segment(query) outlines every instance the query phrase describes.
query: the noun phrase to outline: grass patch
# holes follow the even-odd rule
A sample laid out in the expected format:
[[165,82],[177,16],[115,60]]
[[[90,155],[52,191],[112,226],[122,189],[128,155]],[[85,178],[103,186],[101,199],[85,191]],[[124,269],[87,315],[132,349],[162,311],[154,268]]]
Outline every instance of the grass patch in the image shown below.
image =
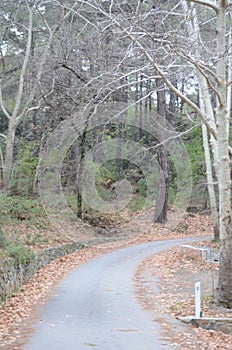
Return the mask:
[[7,241],[4,251],[6,255],[7,256],[14,259],[17,264],[22,265],[26,265],[29,261],[33,261],[34,257],[34,253],[27,247],[16,241],[16,242]]
[[28,198],[17,196],[0,196],[0,211],[1,209],[0,223],[3,225],[8,224],[12,224],[24,221],[27,222],[39,224],[41,222],[44,226],[45,222],[46,214],[39,200],[34,198]]
[[180,301],[178,302],[177,302],[170,307],[170,309],[174,312],[178,311],[182,309],[184,304],[184,303]]

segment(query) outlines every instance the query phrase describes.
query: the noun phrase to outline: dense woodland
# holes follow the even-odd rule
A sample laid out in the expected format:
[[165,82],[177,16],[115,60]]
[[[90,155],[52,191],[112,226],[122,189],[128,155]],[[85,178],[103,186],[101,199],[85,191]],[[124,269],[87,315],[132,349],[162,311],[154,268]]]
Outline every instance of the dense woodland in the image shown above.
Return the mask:
[[1,30],[0,65],[0,179],[2,216],[1,220],[2,232],[0,244],[3,248],[7,239],[4,234],[4,220],[8,214],[26,220],[29,211],[41,202],[48,216],[70,214],[70,208],[76,217],[95,226],[112,225],[112,217],[126,208],[136,210],[154,206],[154,221],[164,223],[167,218],[169,205],[185,210],[211,210],[215,239],[220,240],[221,256],[217,301],[228,307],[232,307],[232,232],[231,223],[230,132],[232,65],[232,2],[228,0],[130,0],[70,0],[2,0],[0,11]]

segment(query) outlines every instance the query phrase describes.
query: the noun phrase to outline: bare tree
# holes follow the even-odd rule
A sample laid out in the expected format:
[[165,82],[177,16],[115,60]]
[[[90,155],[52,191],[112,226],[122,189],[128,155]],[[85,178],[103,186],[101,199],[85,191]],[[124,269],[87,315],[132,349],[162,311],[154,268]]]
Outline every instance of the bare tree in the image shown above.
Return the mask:
[[[201,0],[187,0],[187,3],[193,3],[210,13],[210,18],[215,24],[216,29],[211,45],[206,46],[212,59],[207,61],[200,60],[195,47],[186,44],[185,30],[186,26],[186,18],[182,8],[182,2],[174,1],[161,2],[157,1],[155,5],[151,2],[144,3],[140,1],[128,4],[119,1],[103,2],[96,0],[88,3],[89,9],[99,13],[105,20],[105,28],[111,26],[121,33],[121,40],[125,40],[131,49],[127,51],[127,57],[137,57],[138,51],[147,65],[146,69],[153,78],[159,76],[167,87],[187,105],[200,119],[214,139],[215,155],[218,163],[219,207],[220,237],[221,249],[220,276],[218,286],[217,301],[228,307],[232,307],[232,277],[231,273],[232,259],[232,242],[230,184],[230,171],[228,125],[228,113],[227,109],[228,89],[232,82],[227,80],[227,63],[231,60],[227,55],[232,51],[228,47],[226,32],[227,28],[226,23],[230,11],[231,1],[227,0],[218,0],[214,2]],[[185,72],[195,72],[200,82],[202,104],[200,106],[180,88],[173,83],[172,74],[177,72],[177,66],[182,70],[185,65]],[[215,102],[215,114],[210,110],[213,104],[209,104],[209,95]],[[163,32],[154,30],[162,17],[161,26]],[[80,4],[86,4],[83,0],[78,0]],[[206,44],[203,39],[203,46]]]
[[[182,1],[182,6],[184,13],[186,17],[186,24],[189,40],[193,48],[194,58],[195,56],[195,62],[205,61],[209,60],[209,57],[205,57],[205,52],[201,58],[201,34],[199,23],[198,12],[197,14],[196,4]],[[209,195],[209,199],[212,216],[213,220],[214,228],[214,236],[215,240],[219,241],[219,231],[218,212],[216,196],[215,187],[213,176],[212,164],[208,139],[208,134],[206,126],[202,123],[202,134],[206,165],[207,185]],[[199,88],[200,105],[200,109],[208,116],[209,121],[214,129],[216,129],[216,125],[214,111],[212,96],[212,91],[210,91],[210,87],[207,81],[208,77],[203,74],[197,70],[197,76]],[[210,142],[213,158],[214,170],[216,174],[216,179],[218,172],[218,155],[217,140],[211,133],[210,138]],[[214,41],[213,45],[212,49],[214,49]]]
[[[43,10],[43,3],[35,1],[24,0],[22,3],[15,5],[15,3],[10,3],[11,7],[2,8],[7,10],[3,15],[4,21],[3,40],[4,44],[1,48],[1,65],[0,88],[0,107],[5,119],[7,120],[7,130],[1,135],[4,139],[5,143],[3,156],[1,160],[3,169],[3,188],[8,189],[10,184],[11,176],[14,163],[14,151],[16,132],[19,126],[31,111],[36,110],[40,107],[34,104],[37,91],[38,91],[45,65],[54,37],[62,23],[68,15],[68,13],[62,15],[58,24],[49,25]],[[42,36],[40,43],[35,54],[35,45],[34,36],[36,21],[40,17],[40,27],[43,27],[39,31]],[[17,11],[19,6],[22,11]]]

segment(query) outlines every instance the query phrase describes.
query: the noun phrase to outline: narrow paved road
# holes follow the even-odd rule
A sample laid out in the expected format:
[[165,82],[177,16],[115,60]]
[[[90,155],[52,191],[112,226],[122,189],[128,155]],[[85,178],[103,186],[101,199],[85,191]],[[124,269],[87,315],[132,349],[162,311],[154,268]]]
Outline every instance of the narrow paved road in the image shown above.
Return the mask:
[[160,337],[159,324],[153,321],[154,317],[148,312],[143,310],[135,298],[132,279],[140,262],[147,257],[164,249],[195,240],[190,238],[179,240],[154,242],[117,250],[112,253],[96,258],[78,268],[62,281],[54,291],[52,296],[40,311],[40,321],[34,326],[34,330],[23,350],[82,350],[94,348],[101,350],[172,350],[171,346],[165,343]]

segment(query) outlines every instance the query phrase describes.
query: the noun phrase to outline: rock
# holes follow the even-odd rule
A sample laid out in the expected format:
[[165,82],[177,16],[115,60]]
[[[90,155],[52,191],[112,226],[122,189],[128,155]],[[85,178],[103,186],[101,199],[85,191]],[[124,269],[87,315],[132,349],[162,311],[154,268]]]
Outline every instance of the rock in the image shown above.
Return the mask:
[[232,318],[203,318],[205,317],[200,318],[196,318],[192,316],[188,316],[186,317],[179,317],[178,319],[187,324],[190,324],[196,327],[200,327],[207,330],[220,331],[227,334],[232,334]]
[[202,260],[206,262],[217,263],[218,263],[220,259],[220,252],[214,249],[210,249],[206,247],[198,247],[187,245],[181,245],[181,253],[186,256],[192,259]]
[[87,247],[96,245],[101,243],[106,242],[114,241],[114,238],[104,237],[82,242],[77,242],[65,244],[58,246],[44,249],[38,252],[34,253],[33,257],[26,259],[24,263],[18,261],[13,258],[7,257],[4,253],[0,251],[0,302],[5,300],[12,295],[12,293],[19,289],[36,271],[50,263],[54,259],[69,254]]

